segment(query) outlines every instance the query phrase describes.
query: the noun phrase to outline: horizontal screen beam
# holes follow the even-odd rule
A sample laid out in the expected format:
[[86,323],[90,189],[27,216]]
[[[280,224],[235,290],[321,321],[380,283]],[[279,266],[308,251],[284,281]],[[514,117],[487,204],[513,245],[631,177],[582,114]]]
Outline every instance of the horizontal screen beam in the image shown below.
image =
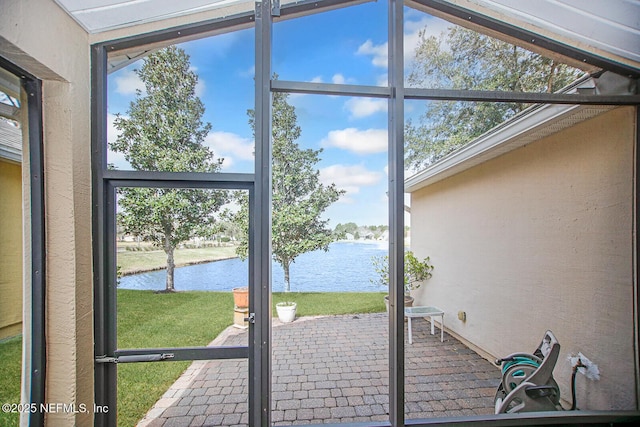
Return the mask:
[[116,350],[114,356],[116,358],[122,357],[131,359],[136,356],[149,356],[158,354],[167,355],[172,355],[162,360],[165,361],[205,360],[230,359],[243,359],[248,358],[248,346],[230,346],[228,347],[199,347],[177,348],[162,348],[140,349],[128,349]]

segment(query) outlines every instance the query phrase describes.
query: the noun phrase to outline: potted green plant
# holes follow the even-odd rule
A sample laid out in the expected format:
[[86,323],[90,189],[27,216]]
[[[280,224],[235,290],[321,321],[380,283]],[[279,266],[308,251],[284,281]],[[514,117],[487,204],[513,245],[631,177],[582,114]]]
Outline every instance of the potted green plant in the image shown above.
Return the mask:
[[[434,267],[430,262],[429,256],[420,261],[412,251],[406,251],[404,258],[404,303],[405,307],[412,306],[414,299],[410,294],[412,290],[417,289],[421,286],[422,282],[430,278]],[[374,269],[377,274],[377,279],[371,279],[372,283],[382,286],[388,286],[389,280],[389,260],[388,256],[379,256],[372,258]],[[388,310],[388,294],[384,299]]]
[[280,302],[276,304],[276,309],[279,320],[283,323],[290,323],[295,319],[296,313],[297,304],[294,302]]

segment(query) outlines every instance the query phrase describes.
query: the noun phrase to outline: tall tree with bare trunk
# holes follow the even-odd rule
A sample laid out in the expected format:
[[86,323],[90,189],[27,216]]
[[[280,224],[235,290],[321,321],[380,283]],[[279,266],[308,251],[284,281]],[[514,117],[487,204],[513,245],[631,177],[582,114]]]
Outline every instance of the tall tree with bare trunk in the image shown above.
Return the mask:
[[[191,68],[188,55],[180,48],[172,46],[149,55],[136,73],[145,85],[145,91],[137,90],[136,99],[131,103],[126,116],[118,115],[113,123],[120,134],[110,146],[113,151],[122,153],[133,169],[140,171],[187,172],[216,172],[220,170],[223,159],[214,159],[214,153],[203,143],[211,128],[211,123],[203,123],[204,105],[196,95],[197,76]],[[225,191],[202,189],[119,188],[118,199],[120,224],[125,232],[142,238],[163,249],[167,257],[166,292],[174,292],[175,249],[182,243],[194,237],[209,234],[216,221],[214,215],[228,199]]]
[[[297,257],[304,253],[321,249],[327,251],[330,243],[335,240],[332,229],[328,227],[328,219],[323,219],[321,214],[345,192],[336,188],[335,184],[325,185],[320,182],[318,170],[315,165],[319,162],[322,149],[302,149],[297,142],[301,136],[301,129],[298,124],[294,106],[288,103],[288,94],[273,93],[272,142],[272,245],[273,259],[282,266],[284,272],[285,292],[289,292],[291,288],[290,267]],[[246,195],[240,195],[240,208],[234,219],[244,231],[244,237],[237,250],[241,258],[247,255],[247,224],[248,200]],[[250,124],[255,130],[254,111],[249,110]]]

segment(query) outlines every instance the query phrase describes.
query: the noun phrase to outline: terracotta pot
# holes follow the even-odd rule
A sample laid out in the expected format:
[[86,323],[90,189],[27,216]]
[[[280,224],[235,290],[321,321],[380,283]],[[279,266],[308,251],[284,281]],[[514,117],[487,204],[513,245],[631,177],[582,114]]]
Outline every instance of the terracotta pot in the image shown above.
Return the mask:
[[236,288],[232,289],[233,294],[234,298],[234,304],[236,308],[248,308],[248,287],[242,287],[240,288]]

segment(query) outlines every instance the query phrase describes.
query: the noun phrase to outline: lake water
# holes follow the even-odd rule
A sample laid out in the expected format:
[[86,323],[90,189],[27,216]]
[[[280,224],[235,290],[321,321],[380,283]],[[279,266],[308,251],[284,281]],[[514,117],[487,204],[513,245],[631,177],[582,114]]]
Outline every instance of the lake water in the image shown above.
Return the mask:
[[[331,244],[328,252],[317,251],[301,254],[290,267],[291,291],[296,292],[379,292],[387,289],[369,282],[377,277],[372,264],[372,257],[386,255],[388,251],[388,242],[337,242]],[[227,291],[237,287],[248,286],[248,262],[237,258],[176,268],[174,277],[176,290]],[[166,270],[150,272],[122,277],[119,288],[143,290],[161,290],[165,288]],[[278,263],[272,262],[272,292],[284,292],[284,272]]]

